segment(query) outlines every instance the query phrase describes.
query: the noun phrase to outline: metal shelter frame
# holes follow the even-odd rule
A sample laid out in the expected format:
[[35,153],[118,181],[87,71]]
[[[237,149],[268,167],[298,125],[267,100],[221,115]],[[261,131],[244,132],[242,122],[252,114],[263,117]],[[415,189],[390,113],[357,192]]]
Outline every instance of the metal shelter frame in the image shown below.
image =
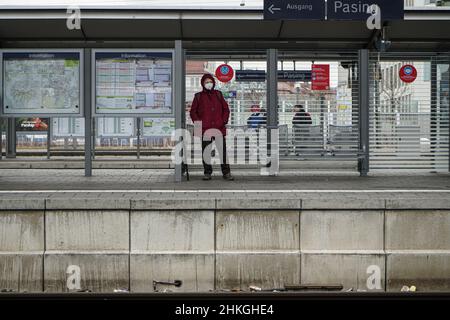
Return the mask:
[[[278,126],[277,65],[281,50],[297,52],[316,51],[318,57],[341,50],[358,52],[358,69],[359,141],[358,168],[362,177],[369,173],[369,55],[380,35],[380,30],[371,31],[367,29],[364,22],[354,21],[263,21],[263,10],[213,10],[149,9],[137,10],[132,8],[119,10],[109,9],[82,9],[83,27],[79,30],[67,30],[65,24],[67,16],[64,8],[53,8],[29,10],[14,7],[5,9],[0,7],[0,49],[74,48],[83,50],[83,92],[85,131],[85,176],[92,176],[92,167],[94,139],[93,135],[92,88],[92,50],[100,49],[166,48],[174,50],[173,60],[174,70],[173,75],[174,109],[176,129],[185,128],[185,73],[186,51],[193,50],[206,56],[213,51],[224,55],[249,54],[254,50],[264,50],[267,63],[267,86],[266,91],[268,128]],[[450,49],[450,38],[447,31],[450,27],[450,10],[407,9],[405,13],[405,20],[385,23],[392,45],[391,51],[412,51],[412,45],[415,51],[448,53]],[[6,157],[15,157],[15,127],[14,118],[7,118]],[[175,165],[174,181],[182,181],[182,165]],[[215,32],[205,31],[205,26],[213,24]]]

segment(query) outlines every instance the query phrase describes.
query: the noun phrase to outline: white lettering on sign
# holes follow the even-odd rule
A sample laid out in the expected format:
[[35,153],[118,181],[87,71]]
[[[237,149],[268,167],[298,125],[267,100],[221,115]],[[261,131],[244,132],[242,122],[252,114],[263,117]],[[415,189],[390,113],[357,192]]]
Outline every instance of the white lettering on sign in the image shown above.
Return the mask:
[[340,12],[345,13],[367,13],[368,9],[370,6],[369,4],[360,2],[351,4],[342,2],[343,1],[338,1],[334,2],[334,12],[336,13]]
[[66,271],[66,274],[68,274],[67,281],[66,285],[68,290],[80,290],[81,288],[81,270],[79,266],[75,265],[69,265]]
[[288,3],[287,5],[287,9],[291,10],[306,11],[311,11],[313,10],[313,6],[311,3],[310,5],[304,4],[292,4]]

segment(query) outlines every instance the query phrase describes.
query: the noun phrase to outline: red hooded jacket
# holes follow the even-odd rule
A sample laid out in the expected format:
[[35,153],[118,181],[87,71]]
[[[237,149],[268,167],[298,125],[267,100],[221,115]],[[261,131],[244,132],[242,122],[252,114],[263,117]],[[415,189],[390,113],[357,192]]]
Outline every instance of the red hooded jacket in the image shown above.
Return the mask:
[[[196,93],[191,107],[190,115],[193,122],[202,121],[202,133],[205,133],[206,130],[214,128],[220,130],[225,137],[226,131],[225,125],[228,123],[230,112],[229,107],[222,94],[219,90],[215,90],[215,78],[210,74],[205,74],[201,79],[201,83],[203,90],[200,92]],[[204,81],[208,78],[213,80],[213,87],[211,90],[207,90],[204,86]]]

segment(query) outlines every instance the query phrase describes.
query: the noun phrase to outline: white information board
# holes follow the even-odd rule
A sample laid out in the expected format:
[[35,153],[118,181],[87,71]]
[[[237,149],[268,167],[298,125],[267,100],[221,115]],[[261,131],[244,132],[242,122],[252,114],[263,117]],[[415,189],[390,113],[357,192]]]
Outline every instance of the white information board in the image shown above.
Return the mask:
[[97,123],[97,137],[133,137],[135,134],[135,119],[133,118],[103,117],[99,117]]
[[85,127],[84,118],[65,117],[67,118],[52,118],[52,127],[51,125],[52,136],[57,138],[59,137],[63,138],[70,137],[84,137],[85,133]]
[[120,115],[173,114],[172,102],[172,76],[173,66],[172,51],[142,51],[135,52],[125,51],[107,51],[95,50],[93,55],[95,66],[95,88],[94,115],[100,115],[111,114]]
[[28,51],[3,51],[2,56],[3,94],[3,106],[2,111],[3,115],[18,116],[24,115],[33,116],[68,115],[82,116],[82,107],[80,103],[82,73],[81,68],[82,62],[81,51]]
[[167,136],[171,136],[175,129],[175,120],[172,118],[142,118],[142,128],[143,136],[147,137],[160,136],[158,137]]

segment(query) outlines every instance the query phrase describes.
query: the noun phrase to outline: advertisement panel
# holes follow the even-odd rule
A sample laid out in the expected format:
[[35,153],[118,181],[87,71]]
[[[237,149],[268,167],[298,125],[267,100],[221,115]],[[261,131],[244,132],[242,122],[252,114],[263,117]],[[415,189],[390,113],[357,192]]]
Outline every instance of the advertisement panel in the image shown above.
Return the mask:
[[16,132],[39,132],[37,133],[47,132],[47,131],[49,127],[49,119],[47,118],[41,118],[38,117],[34,118],[16,118],[15,121]]
[[314,90],[329,90],[330,86],[330,66],[326,64],[313,64],[312,67],[312,82],[311,89]]

